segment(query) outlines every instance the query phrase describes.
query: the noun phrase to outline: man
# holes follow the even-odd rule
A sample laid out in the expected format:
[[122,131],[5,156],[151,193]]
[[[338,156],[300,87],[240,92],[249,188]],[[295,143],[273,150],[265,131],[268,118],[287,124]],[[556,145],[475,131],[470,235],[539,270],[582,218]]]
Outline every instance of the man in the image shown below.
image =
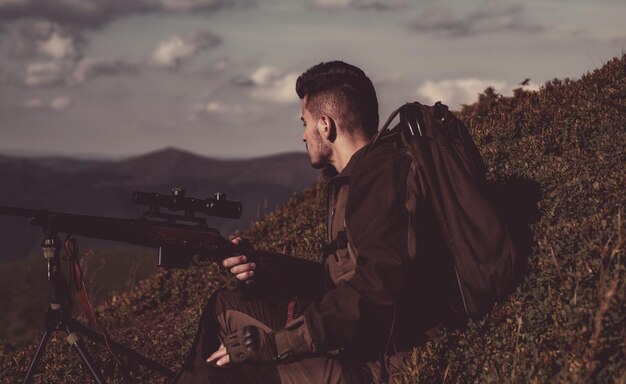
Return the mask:
[[[387,381],[390,375],[401,375],[412,348],[427,339],[427,333],[441,324],[447,314],[452,268],[430,207],[412,156],[392,137],[372,145],[378,126],[378,104],[373,84],[361,69],[340,61],[332,61],[313,66],[298,78],[296,88],[302,106],[303,138],[313,167],[323,169],[334,176],[328,181],[328,239],[320,265],[296,264],[286,272],[294,283],[308,281],[308,289],[293,290],[301,299],[295,312],[293,302],[283,305],[242,292],[220,291],[208,301],[189,357],[179,375],[179,382],[360,383]],[[256,280],[268,272],[259,261],[251,263],[247,254],[224,259],[223,265],[241,281],[255,279],[246,290],[254,292]]]

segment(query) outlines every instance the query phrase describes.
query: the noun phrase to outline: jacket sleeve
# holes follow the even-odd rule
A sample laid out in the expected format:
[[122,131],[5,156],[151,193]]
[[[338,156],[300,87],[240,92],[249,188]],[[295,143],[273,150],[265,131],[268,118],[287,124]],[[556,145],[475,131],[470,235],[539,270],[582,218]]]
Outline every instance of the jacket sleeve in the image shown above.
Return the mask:
[[413,223],[417,201],[423,193],[418,185],[414,163],[400,149],[383,156],[377,156],[373,159],[363,158],[351,175],[349,198],[346,210],[346,224],[349,242],[357,254],[355,274],[349,279],[340,281],[335,288],[326,292],[321,301],[309,306],[302,316],[286,328],[276,333],[277,349],[295,354],[322,352],[340,347],[353,347],[380,351],[388,336],[396,298],[405,285],[407,265],[415,255],[415,236]]

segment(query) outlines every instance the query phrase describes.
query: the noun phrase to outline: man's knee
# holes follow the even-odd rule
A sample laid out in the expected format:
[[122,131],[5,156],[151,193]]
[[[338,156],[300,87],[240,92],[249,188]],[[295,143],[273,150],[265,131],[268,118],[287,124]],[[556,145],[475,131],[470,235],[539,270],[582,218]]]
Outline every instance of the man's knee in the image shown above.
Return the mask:
[[[246,325],[250,323],[256,323],[255,319],[249,315],[250,309],[242,300],[242,293],[239,291],[233,291],[224,289],[220,289],[213,293],[206,304],[204,312],[212,318],[209,320],[215,322],[222,338],[236,331],[240,325]],[[208,321],[209,319],[204,320]]]

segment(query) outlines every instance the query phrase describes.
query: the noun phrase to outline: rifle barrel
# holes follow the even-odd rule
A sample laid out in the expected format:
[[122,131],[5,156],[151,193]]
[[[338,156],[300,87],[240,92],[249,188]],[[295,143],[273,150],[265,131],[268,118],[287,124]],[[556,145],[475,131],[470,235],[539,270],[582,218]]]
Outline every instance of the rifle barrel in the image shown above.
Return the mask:
[[[30,224],[34,226],[40,226],[45,234],[53,234],[62,233],[114,241],[160,249],[167,256],[172,254],[186,260],[190,257],[196,255],[215,260],[219,260],[230,255],[238,254],[238,247],[228,240],[221,236],[218,230],[204,226],[199,227],[183,224],[163,222],[157,222],[144,218],[134,219],[70,214],[43,210],[27,209],[0,205],[0,215],[8,215],[26,217],[30,218]],[[188,262],[176,262],[174,266],[188,265]],[[172,259],[170,255],[168,264],[172,264]]]
[[8,206],[4,206],[0,205],[0,215],[7,215],[24,217],[28,217],[30,218],[38,215],[50,213],[49,211],[43,210],[38,210],[22,208]]

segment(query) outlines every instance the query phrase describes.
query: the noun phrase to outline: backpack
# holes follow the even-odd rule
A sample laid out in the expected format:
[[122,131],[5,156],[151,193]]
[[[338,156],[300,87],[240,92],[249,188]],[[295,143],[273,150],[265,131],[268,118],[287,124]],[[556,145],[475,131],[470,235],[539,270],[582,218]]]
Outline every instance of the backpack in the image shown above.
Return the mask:
[[[504,222],[494,205],[487,196],[485,175],[486,169],[480,154],[465,125],[451,113],[446,105],[438,101],[433,107],[414,102],[405,104],[392,113],[373,141],[373,146],[384,136],[399,134],[405,147],[414,159],[430,193],[428,197],[452,259],[465,314],[469,318],[478,319],[488,312],[494,303],[506,296],[513,287],[519,271],[520,258]],[[401,121],[389,130],[390,124],[399,115]]]

